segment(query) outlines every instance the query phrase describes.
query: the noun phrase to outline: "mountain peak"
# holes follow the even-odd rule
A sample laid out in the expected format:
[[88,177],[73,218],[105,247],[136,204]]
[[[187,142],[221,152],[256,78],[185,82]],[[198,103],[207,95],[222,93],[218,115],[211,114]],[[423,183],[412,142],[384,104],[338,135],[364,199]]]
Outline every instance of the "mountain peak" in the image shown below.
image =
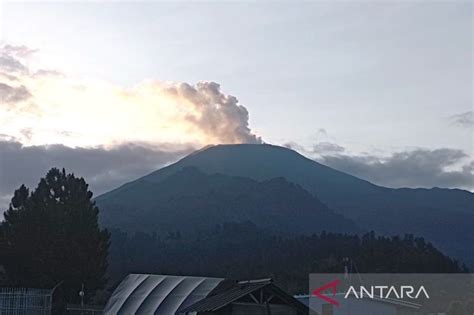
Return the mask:
[[[287,174],[278,174],[280,170],[285,169],[290,173],[296,172],[296,176],[304,176],[307,168],[314,170],[318,169],[319,174],[318,178],[322,180],[337,177],[339,182],[347,181],[352,182],[354,181],[363,183],[365,185],[375,186],[366,181],[338,171],[305,157],[292,149],[269,144],[221,144],[219,145],[207,146],[185,157],[173,165],[173,169],[189,166],[195,166],[207,173],[220,173],[238,176],[250,177],[259,180],[263,180],[275,177],[283,177],[288,178]],[[165,168],[152,173],[142,178],[147,181],[156,182],[162,180]]]
[[[361,228],[387,234],[396,234],[413,233],[429,239],[455,257],[468,257],[473,260],[472,248],[467,248],[461,245],[467,234],[472,236],[470,241],[474,242],[474,236],[471,232],[471,226],[466,222],[472,222],[474,211],[474,194],[462,191],[443,189],[392,189],[378,186],[364,180],[336,170],[309,159],[290,149],[268,144],[209,145],[177,162],[96,198],[99,207],[102,202],[118,198],[126,192],[151,189],[149,198],[152,199],[155,185],[162,183],[169,177],[187,167],[193,167],[206,175],[219,174],[234,177],[246,178],[258,182],[264,182],[279,177],[300,187],[319,199],[331,209],[358,224]],[[276,188],[283,183],[278,181],[268,183]],[[186,186],[193,190],[197,189],[197,185]],[[445,228],[439,229],[441,223]]]

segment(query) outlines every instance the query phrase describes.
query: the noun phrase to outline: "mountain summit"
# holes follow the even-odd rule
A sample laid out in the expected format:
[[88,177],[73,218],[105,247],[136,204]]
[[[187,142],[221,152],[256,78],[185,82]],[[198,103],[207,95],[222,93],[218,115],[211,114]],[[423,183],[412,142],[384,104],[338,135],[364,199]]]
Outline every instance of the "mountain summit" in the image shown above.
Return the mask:
[[[474,262],[474,234],[471,229],[474,218],[474,193],[457,189],[410,189],[406,188],[394,189],[378,186],[367,181],[333,169],[307,158],[292,150],[282,147],[264,144],[243,144],[239,145],[220,145],[209,147],[195,152],[177,162],[100,196],[96,200],[101,210],[104,225],[113,225],[121,216],[132,217],[141,212],[143,205],[152,205],[165,188],[170,177],[187,168],[191,167],[208,176],[217,174],[224,175],[226,181],[235,181],[235,177],[252,180],[252,185],[282,177],[287,184],[292,183],[312,194],[315,203],[321,202],[336,213],[354,222],[360,228],[386,234],[398,234],[411,233],[421,236],[434,243],[447,253],[470,263]],[[175,182],[177,188],[175,198],[195,193],[201,187],[186,184],[186,178],[182,176],[182,184]],[[224,201],[219,211],[227,211]],[[269,207],[262,207],[262,211],[272,212]],[[300,199],[294,194],[295,207]],[[182,213],[181,219],[186,221],[186,214]],[[147,212],[150,217],[159,213]],[[211,203],[213,196],[206,195]],[[283,194],[286,192],[281,190],[275,193]],[[319,225],[314,231],[322,230]],[[232,198],[240,198],[237,193]],[[161,200],[160,204],[168,202]],[[332,225],[327,225],[329,231]],[[147,221],[145,217],[141,219]]]

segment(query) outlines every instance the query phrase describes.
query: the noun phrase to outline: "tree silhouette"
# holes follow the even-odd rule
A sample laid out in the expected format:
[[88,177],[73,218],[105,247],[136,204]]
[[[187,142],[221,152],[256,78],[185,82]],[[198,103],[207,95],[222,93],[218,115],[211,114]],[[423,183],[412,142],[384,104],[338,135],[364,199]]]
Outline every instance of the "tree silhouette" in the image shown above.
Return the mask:
[[110,235],[108,231],[100,229],[98,223],[98,209],[91,200],[92,194],[83,178],[77,178],[72,174],[66,174],[65,170],[53,168],[40,181],[36,189],[32,193],[23,185],[15,191],[8,210],[4,214],[1,230],[4,241],[4,248],[7,252],[2,258],[7,278],[8,284],[20,286],[51,288],[60,282],[65,297],[68,302],[77,302],[79,298],[78,293],[83,282],[86,289],[86,298],[91,297],[94,291],[103,287],[106,282],[105,274],[107,267],[107,259]]

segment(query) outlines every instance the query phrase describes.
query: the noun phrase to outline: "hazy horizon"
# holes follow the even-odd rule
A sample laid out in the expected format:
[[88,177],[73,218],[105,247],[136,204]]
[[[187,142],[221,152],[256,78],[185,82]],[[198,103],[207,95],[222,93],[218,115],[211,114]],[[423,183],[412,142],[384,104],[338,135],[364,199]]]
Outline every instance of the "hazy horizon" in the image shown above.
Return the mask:
[[173,162],[185,154],[209,144],[230,143],[267,143],[289,147],[326,165],[384,186],[393,187],[434,187],[474,189],[474,120],[472,96],[472,3],[468,1],[440,2],[324,2],[201,2],[29,2],[3,1],[0,5],[0,139],[0,205],[5,206],[14,191],[22,182],[33,187],[51,166],[64,167],[87,180],[97,195]]

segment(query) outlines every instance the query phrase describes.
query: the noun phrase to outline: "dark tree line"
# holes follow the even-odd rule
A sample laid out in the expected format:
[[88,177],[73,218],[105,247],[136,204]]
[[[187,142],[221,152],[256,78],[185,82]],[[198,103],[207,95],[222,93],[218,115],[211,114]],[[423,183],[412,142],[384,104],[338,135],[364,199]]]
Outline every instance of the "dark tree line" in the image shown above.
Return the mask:
[[66,174],[65,170],[61,170],[53,168],[40,181],[35,190],[31,191],[23,185],[15,191],[8,210],[4,214],[4,220],[0,226],[0,264],[6,269],[2,285],[44,288],[52,288],[58,284],[65,301],[71,303],[78,302],[80,298],[78,294],[83,283],[86,290],[86,299],[91,296],[95,291],[104,287],[106,283],[105,277],[110,234],[107,230],[101,230],[98,225],[98,209],[91,200],[92,194],[83,178],[77,178],[72,174]]
[[281,286],[292,293],[301,293],[307,291],[309,273],[333,272],[338,273],[344,272],[346,266],[361,273],[371,272],[384,273],[396,272],[407,273],[415,272],[422,273],[447,273],[468,271],[466,267],[446,256],[425,240],[411,235],[391,237],[376,236],[373,232],[361,236],[344,234],[322,233],[318,235],[285,237],[271,235],[264,232],[250,222],[217,225],[214,229],[187,236],[177,231],[161,236],[156,234],[136,233],[130,236],[118,230],[112,231],[112,239],[110,271],[112,279],[120,279],[125,273],[134,272],[192,275],[214,276],[238,279],[248,279],[266,277],[272,277]]

